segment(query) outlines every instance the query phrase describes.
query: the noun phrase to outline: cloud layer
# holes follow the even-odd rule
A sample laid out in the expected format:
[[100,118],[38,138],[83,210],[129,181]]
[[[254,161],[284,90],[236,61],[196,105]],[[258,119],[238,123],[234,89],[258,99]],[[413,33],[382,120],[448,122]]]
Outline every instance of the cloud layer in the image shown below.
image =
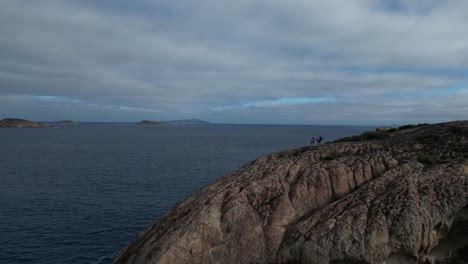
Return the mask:
[[467,119],[468,91],[468,17],[464,11],[468,9],[468,3],[463,1],[333,0],[293,0],[219,1],[211,0],[189,1],[148,0],[128,1],[64,1],[52,0],[34,1],[19,0],[0,2],[0,117],[15,116],[41,120],[69,118],[92,121],[136,121],[142,119],[162,120],[184,118],[198,118],[216,122],[244,123],[321,124],[377,124],[446,121],[456,119]]

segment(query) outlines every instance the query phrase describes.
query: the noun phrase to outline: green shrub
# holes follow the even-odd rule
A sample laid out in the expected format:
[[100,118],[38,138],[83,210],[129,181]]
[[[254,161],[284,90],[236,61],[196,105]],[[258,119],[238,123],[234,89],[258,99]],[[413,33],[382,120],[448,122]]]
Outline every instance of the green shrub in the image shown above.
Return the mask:
[[436,142],[440,140],[441,139],[440,135],[433,133],[426,135],[417,137],[416,140],[421,143],[426,144],[428,144]]
[[444,164],[448,162],[450,161],[446,159],[444,160],[438,159],[432,155],[428,154],[422,154],[418,156],[418,161],[423,164],[428,165]]
[[403,130],[412,128],[416,127],[416,125],[408,124],[406,125],[401,126],[397,129],[399,130]]
[[460,153],[467,153],[468,155],[468,145],[458,142],[450,142],[448,146],[450,151],[452,151]]
[[336,156],[332,154],[333,155],[328,155],[320,159],[324,160],[328,160],[327,161],[333,160],[337,158],[337,156]]
[[412,128],[424,126],[428,125],[430,124],[425,123],[421,123],[416,125],[410,124],[404,125],[399,127],[398,130],[403,130]]
[[434,165],[439,163],[432,155],[428,154],[423,154],[419,156],[418,159],[419,162],[428,165]]
[[374,131],[372,132],[367,132],[363,134],[361,135],[363,135],[365,139],[364,140],[382,139],[385,139],[390,137],[390,135],[386,132],[378,132]]
[[387,133],[389,132],[381,131],[369,131],[371,132],[366,132],[356,136],[347,137],[336,140],[333,142],[343,142],[358,141],[375,140],[379,140],[388,138],[391,136]]

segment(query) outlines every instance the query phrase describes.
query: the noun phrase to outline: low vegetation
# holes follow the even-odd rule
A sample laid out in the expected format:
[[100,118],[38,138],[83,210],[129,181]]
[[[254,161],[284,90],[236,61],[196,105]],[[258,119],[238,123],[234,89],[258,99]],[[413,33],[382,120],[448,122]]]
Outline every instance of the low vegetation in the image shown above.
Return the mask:
[[440,135],[433,133],[430,134],[418,137],[416,139],[419,143],[426,144],[431,144],[440,141],[441,139]]
[[338,158],[336,155],[330,154],[332,155],[328,155],[321,158],[321,160],[330,161],[335,159]]
[[448,146],[449,150],[456,153],[460,153],[463,154],[464,157],[468,157],[468,145],[460,143],[461,142],[450,142]]
[[356,136],[347,137],[335,140],[334,142],[346,142],[359,141],[374,140],[378,140],[385,139],[390,137],[390,133],[387,131],[369,131]]
[[433,165],[449,163],[450,159],[442,158],[438,158],[435,156],[430,154],[424,153],[425,154],[420,154],[418,157],[418,161],[423,164],[431,166]]
[[418,127],[429,125],[430,124],[425,123],[421,123],[416,125],[410,124],[401,126],[397,128],[390,128],[386,130],[382,130],[376,129],[376,131],[372,131],[366,132],[356,136],[347,137],[335,140],[334,143],[339,142],[350,142],[357,141],[376,140],[380,140],[385,139],[391,137],[391,134],[398,131],[405,130]]
[[423,164],[428,165],[435,165],[441,163],[435,157],[429,154],[422,154],[418,157],[418,161]]
[[424,123],[419,123],[421,124],[413,125],[415,124],[410,124],[404,125],[399,127],[398,130],[404,130],[413,128],[417,127],[426,126],[430,124]]

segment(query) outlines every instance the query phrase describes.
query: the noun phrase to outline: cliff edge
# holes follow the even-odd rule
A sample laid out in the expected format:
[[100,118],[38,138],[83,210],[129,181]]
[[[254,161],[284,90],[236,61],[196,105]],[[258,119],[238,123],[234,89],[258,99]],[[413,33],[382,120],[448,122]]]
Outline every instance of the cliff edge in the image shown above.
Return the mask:
[[468,121],[454,122],[416,127],[391,132],[381,139],[327,144],[317,147],[307,147],[275,153],[258,159],[230,174],[224,176],[180,202],[162,217],[145,228],[115,257],[114,264],[133,263],[311,263],[317,264],[364,263],[468,263]]

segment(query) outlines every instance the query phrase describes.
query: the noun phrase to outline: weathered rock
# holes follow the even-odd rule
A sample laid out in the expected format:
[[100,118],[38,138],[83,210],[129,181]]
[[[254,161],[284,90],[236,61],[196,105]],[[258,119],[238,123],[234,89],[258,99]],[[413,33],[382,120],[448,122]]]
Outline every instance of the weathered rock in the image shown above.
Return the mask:
[[50,125],[43,123],[26,120],[22,119],[14,118],[6,118],[1,120],[0,121],[0,127],[5,128],[39,128],[50,127]]
[[467,263],[468,231],[468,122],[452,122],[393,132],[388,139],[371,141],[335,143],[316,147],[308,147],[280,152],[257,159],[240,169],[217,180],[179,203],[162,217],[147,227],[115,257],[114,264],[129,263],[332,263],[442,263]]

